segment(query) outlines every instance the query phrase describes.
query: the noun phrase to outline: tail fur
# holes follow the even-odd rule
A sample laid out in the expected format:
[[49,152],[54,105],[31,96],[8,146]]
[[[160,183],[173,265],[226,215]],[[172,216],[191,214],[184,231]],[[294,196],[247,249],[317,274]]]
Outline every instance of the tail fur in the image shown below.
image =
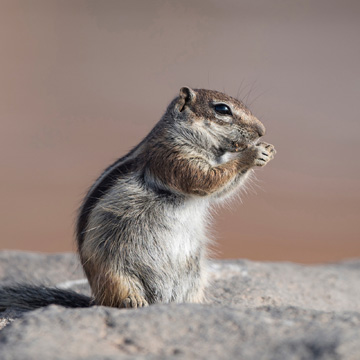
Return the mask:
[[85,295],[79,294],[74,291],[70,290],[61,289],[53,287],[38,286],[25,284],[18,284],[11,286],[4,286],[0,287],[0,312],[10,307],[26,310],[32,310],[52,304],[59,305],[70,308],[87,307],[94,305],[91,298]]

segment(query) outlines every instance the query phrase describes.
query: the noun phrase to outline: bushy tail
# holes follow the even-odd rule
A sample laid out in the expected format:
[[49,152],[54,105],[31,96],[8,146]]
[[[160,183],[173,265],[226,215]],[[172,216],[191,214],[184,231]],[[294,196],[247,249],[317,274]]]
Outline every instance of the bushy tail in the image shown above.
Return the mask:
[[52,304],[60,305],[66,307],[74,308],[81,307],[89,307],[93,305],[91,298],[85,295],[79,294],[71,290],[50,287],[21,284],[17,284],[12,286],[4,286],[0,287],[0,311],[13,307],[25,310],[31,310],[43,307]]

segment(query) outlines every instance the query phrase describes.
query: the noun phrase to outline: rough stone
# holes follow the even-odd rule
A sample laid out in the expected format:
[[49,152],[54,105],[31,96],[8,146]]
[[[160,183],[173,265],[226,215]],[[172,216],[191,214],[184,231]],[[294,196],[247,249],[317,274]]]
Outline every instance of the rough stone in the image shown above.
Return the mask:
[[[209,289],[209,304],[184,304],[154,305],[147,308],[130,310],[100,307],[69,309],[54,305],[33,311],[23,312],[16,309],[9,309],[0,314],[0,359],[12,359],[231,359],[282,360],[343,359],[360,360],[360,260],[356,260],[332,264],[309,266],[287,263],[261,263],[244,260],[214,261],[211,265],[212,285]],[[0,253],[0,284],[10,284],[16,280],[70,288],[86,294],[90,293],[75,254],[47,255],[6,251]]]

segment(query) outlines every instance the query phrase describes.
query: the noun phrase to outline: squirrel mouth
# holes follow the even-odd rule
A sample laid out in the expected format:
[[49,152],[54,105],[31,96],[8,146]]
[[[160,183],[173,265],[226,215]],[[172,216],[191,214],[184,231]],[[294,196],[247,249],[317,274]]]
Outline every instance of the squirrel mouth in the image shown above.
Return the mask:
[[232,142],[233,148],[233,152],[239,152],[243,151],[249,147],[257,144],[260,138],[258,138],[252,141],[244,142],[238,142],[234,141]]

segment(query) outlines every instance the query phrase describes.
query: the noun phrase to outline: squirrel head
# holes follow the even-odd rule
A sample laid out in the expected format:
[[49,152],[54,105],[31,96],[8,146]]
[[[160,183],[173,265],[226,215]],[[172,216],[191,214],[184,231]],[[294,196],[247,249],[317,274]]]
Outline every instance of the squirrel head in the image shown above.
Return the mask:
[[235,151],[242,146],[252,143],[265,134],[265,127],[250,111],[242,102],[223,93],[211,90],[199,89],[193,89],[189,87],[182,87],[178,97],[174,100],[173,105],[174,117],[178,123],[196,128],[196,130],[212,138],[218,146],[224,148],[228,151]]

